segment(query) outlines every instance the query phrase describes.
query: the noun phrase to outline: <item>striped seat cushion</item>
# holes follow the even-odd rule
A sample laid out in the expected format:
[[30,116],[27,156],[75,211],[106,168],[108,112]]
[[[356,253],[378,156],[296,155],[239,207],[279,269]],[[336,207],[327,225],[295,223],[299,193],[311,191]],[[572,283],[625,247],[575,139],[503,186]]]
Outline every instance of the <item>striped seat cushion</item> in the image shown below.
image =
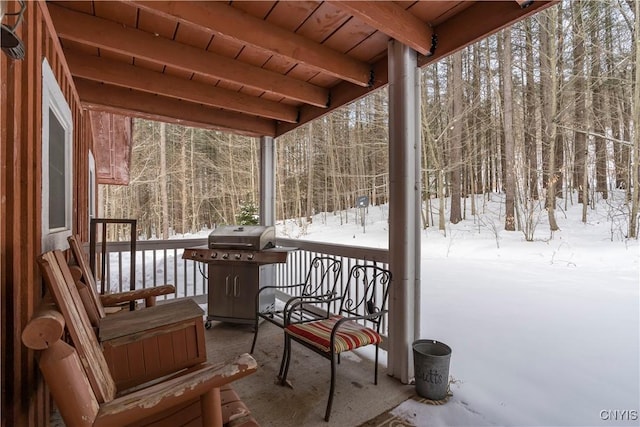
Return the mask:
[[[285,332],[291,336],[306,342],[316,347],[327,354],[330,350],[330,338],[332,329],[341,316],[332,316],[331,318],[310,322],[290,325],[286,327]],[[372,329],[359,324],[353,321],[348,321],[341,324],[339,329],[335,337],[335,352],[339,353],[372,344],[379,344],[382,340],[381,336]]]

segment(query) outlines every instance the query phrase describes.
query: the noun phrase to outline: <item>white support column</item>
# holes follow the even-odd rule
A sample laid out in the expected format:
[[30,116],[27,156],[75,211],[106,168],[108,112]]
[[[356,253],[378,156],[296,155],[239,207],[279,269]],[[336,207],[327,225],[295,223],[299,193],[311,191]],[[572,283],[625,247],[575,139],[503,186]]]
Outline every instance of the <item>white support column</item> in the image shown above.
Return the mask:
[[414,50],[392,39],[388,47],[389,87],[389,174],[390,178],[389,247],[390,268],[393,276],[389,304],[389,341],[388,374],[397,378],[404,383],[408,383],[414,376],[412,345],[419,331],[420,283],[420,210],[421,206],[420,141],[420,84],[417,67],[417,55]]
[[267,226],[275,225],[275,142],[273,137],[265,136],[260,137],[260,225]]

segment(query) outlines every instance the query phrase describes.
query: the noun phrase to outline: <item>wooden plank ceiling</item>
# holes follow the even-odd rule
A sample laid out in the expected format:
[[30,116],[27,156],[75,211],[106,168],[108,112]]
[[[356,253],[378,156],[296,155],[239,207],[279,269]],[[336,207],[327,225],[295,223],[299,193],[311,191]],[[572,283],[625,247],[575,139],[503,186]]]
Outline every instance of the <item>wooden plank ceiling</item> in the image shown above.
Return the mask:
[[51,1],[47,3],[83,105],[88,109],[259,136],[278,136],[387,84],[386,57],[388,39],[395,38],[419,52],[419,65],[424,66],[553,3],[548,1],[506,1],[251,1],[215,2],[193,1]]
[[[556,2],[534,0],[474,1],[206,1],[47,1],[48,7],[84,109],[256,136],[278,136],[359,98],[387,84],[387,46],[390,39],[396,39],[418,51],[418,65],[425,66]],[[102,145],[120,145],[112,141]]]

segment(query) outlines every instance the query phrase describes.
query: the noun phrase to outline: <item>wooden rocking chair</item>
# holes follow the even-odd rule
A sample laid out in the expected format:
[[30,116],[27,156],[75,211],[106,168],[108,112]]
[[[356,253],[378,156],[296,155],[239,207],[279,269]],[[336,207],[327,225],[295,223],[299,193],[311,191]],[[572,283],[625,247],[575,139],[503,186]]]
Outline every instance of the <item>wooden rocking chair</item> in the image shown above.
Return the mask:
[[87,360],[88,356],[83,353],[94,341],[97,348],[102,350],[113,379],[119,388],[131,387],[178,371],[206,361],[206,352],[203,319],[203,311],[193,300],[187,299],[131,312],[125,312],[100,319],[95,330],[86,311],[62,251],[55,250],[42,254],[37,260],[48,288],[65,320],[71,337],[82,360]]
[[[137,388],[133,391],[123,391],[117,389],[97,342],[88,339],[73,347],[61,340],[65,324],[63,315],[51,305],[40,309],[23,330],[22,339],[26,346],[39,352],[39,365],[54,400],[67,427],[106,426],[166,426],[216,426],[258,426],[246,407],[227,385],[232,382],[256,371],[257,363],[250,355],[245,354],[226,364],[202,364],[173,376]],[[85,358],[80,357],[79,353],[84,354]]]

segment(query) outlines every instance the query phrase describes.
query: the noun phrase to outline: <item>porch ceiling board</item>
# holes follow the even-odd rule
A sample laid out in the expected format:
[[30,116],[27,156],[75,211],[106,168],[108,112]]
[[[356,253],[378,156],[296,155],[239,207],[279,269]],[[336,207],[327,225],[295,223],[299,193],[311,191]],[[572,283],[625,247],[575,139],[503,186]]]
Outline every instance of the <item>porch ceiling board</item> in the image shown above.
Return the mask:
[[73,76],[106,83],[138,90],[154,94],[161,93],[170,97],[235,111],[293,123],[297,122],[298,110],[294,107],[220,88],[203,83],[153,71],[96,56],[83,55],[65,49],[65,55]]
[[[558,1],[537,0],[523,8],[527,2],[514,0],[478,1],[380,1],[372,2],[332,0],[233,2],[163,1],[68,1],[50,0],[47,4],[57,33],[69,57],[69,63],[86,106],[141,117],[253,135],[278,136],[355,100],[387,84],[387,41],[393,37],[419,52],[418,64],[423,67]],[[438,36],[434,52],[432,35]],[[117,100],[111,93],[121,94]]]
[[[137,6],[163,16],[175,19],[182,23],[210,31],[219,36],[266,51],[270,54],[278,55],[361,86],[369,86],[370,70],[369,64],[356,60],[297,34],[288,31],[221,2],[192,2],[185,4],[167,1],[133,1]],[[251,27],[251,31],[245,30]]]
[[325,106],[328,102],[328,93],[326,89],[273,72],[256,67],[210,52],[191,46],[175,42],[155,34],[132,28],[127,28],[118,23],[76,12],[57,5],[50,5],[50,12],[59,37],[64,40],[69,39],[155,63],[159,66],[170,65],[176,68],[192,71],[230,82],[274,93],[288,98],[318,106]]
[[162,96],[95,82],[83,79],[75,79],[76,86],[82,105],[89,110],[99,110],[152,120],[160,120],[165,122],[210,129],[235,132],[246,135],[255,136],[275,136],[275,128],[272,121],[193,103]]

